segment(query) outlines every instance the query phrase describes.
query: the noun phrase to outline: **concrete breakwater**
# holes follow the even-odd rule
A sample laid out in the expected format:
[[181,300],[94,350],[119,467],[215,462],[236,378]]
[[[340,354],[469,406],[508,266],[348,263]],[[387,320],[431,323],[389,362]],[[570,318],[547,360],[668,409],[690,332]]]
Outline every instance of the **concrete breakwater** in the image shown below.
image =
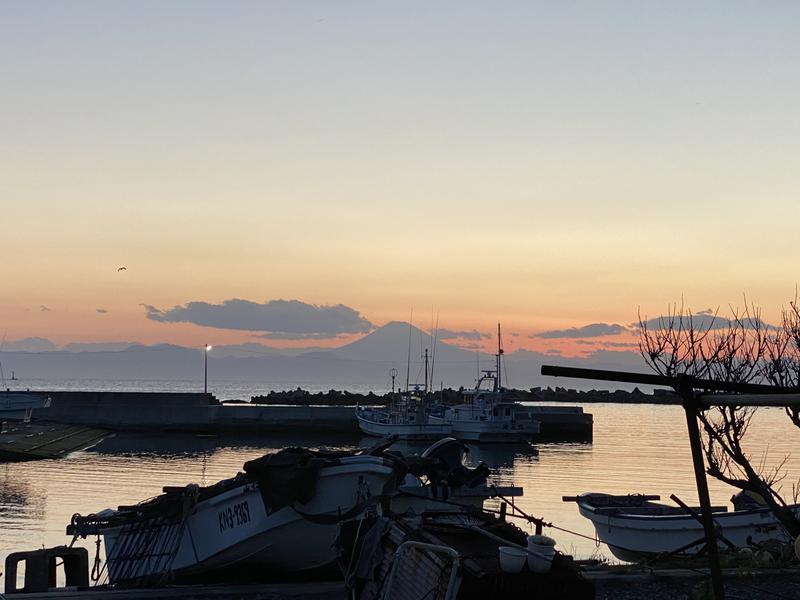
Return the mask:
[[67,392],[55,391],[46,393],[52,398],[50,407],[36,411],[34,416],[38,419],[91,426],[120,431],[180,431],[206,433],[225,432],[254,432],[291,429],[296,430],[358,432],[353,406],[268,406],[243,403],[221,403],[212,394],[194,393],[120,392]]
[[[360,394],[333,391],[314,395],[301,390],[254,397],[252,402],[220,402],[211,394],[195,393],[142,392],[56,391],[46,392],[52,399],[50,407],[34,412],[37,419],[121,431],[180,431],[202,433],[241,432],[255,433],[275,431],[280,432],[292,431],[337,432],[357,434],[359,430],[354,411],[355,404],[381,405],[387,402],[390,395]],[[532,417],[542,422],[542,433],[547,437],[592,438],[592,415],[567,407],[552,407],[546,410],[539,407],[531,407]],[[521,400],[539,399],[521,396]],[[460,398],[460,393],[451,391]],[[454,398],[446,396],[446,401]]]

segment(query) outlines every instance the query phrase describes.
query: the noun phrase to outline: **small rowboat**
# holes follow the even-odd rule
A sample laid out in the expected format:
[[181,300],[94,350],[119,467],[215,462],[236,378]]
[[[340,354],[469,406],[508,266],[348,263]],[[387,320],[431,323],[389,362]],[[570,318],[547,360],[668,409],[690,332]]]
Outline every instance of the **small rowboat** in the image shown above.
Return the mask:
[[[689,556],[698,554],[705,545],[704,529],[701,523],[683,508],[656,502],[661,497],[638,494],[618,496],[602,493],[583,493],[576,497],[565,497],[564,501],[575,501],[582,516],[592,521],[599,540],[608,546],[612,554],[620,560],[632,562],[662,554],[673,554],[677,556]],[[733,497],[734,510],[728,511],[727,507],[712,507],[713,518],[719,533],[734,546],[742,548],[759,544],[771,539],[778,539],[789,543],[790,537],[769,508],[747,501],[743,495]],[[800,513],[800,505],[794,505],[793,510]]]

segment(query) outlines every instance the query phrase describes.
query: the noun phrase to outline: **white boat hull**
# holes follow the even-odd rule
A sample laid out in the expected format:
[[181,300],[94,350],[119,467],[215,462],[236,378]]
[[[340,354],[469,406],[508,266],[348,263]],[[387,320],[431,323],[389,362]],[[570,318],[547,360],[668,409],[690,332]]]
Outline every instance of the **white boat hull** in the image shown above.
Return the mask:
[[529,441],[535,438],[539,431],[539,423],[535,421],[524,422],[511,420],[507,421],[455,420],[450,420],[445,417],[437,417],[431,416],[430,421],[450,425],[452,429],[451,435],[461,440],[468,441],[490,443],[504,443]]
[[174,577],[188,576],[246,565],[264,569],[277,569],[287,572],[307,571],[330,565],[336,558],[335,541],[338,534],[338,522],[333,518],[330,523],[313,522],[303,515],[336,517],[349,511],[371,497],[381,495],[394,473],[392,466],[377,457],[347,457],[340,465],[325,467],[319,471],[314,496],[305,505],[285,506],[268,514],[257,483],[246,483],[201,502],[194,506],[182,525],[172,529],[163,526],[153,534],[159,536],[153,547],[170,548],[170,535],[180,540],[171,555],[134,558],[124,558],[130,550],[132,535],[124,526],[103,530],[106,554],[109,559],[109,582],[151,578],[167,571]]
[[[644,557],[673,552],[682,548],[680,555],[695,555],[705,544],[703,525],[690,515],[682,514],[656,515],[612,514],[582,502],[579,496],[578,505],[581,515],[592,521],[599,540],[607,545],[614,556],[625,561],[636,561]],[[745,548],[774,538],[789,541],[788,535],[768,508],[728,512],[714,512],[714,521],[720,527],[724,537],[737,547]],[[720,548],[725,546],[719,542]]]
[[441,423],[404,424],[394,423],[380,423],[357,415],[358,423],[361,430],[368,435],[380,437],[385,437],[393,435],[402,440],[437,440],[451,434],[452,428],[448,423]]

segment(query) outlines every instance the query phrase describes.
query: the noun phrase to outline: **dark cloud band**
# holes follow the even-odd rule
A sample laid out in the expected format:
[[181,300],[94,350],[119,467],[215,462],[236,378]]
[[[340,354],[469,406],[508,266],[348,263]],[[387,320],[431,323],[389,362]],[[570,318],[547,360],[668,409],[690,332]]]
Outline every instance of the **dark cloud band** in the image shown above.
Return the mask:
[[630,331],[627,327],[619,324],[596,323],[580,327],[575,327],[567,329],[546,331],[530,335],[531,338],[557,339],[562,338],[586,338],[608,336],[618,335]]
[[148,319],[161,322],[188,323],[208,327],[259,332],[274,338],[285,339],[329,338],[344,334],[365,333],[372,329],[373,325],[355,310],[343,305],[320,306],[296,300],[272,300],[260,303],[239,299],[231,299],[218,304],[196,301],[163,310],[151,305],[143,305]]

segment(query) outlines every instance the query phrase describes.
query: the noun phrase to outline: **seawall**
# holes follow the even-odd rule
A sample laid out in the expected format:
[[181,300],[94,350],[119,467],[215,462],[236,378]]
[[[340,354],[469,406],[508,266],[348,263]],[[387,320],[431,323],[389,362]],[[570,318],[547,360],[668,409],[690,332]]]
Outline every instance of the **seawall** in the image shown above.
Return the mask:
[[352,407],[338,406],[290,406],[235,404],[222,404],[211,394],[196,393],[118,392],[53,392],[44,392],[51,397],[51,407],[35,411],[35,417],[44,420],[98,427],[113,430],[140,431],[145,430],[207,432],[229,431],[252,432],[292,429],[300,430],[356,432],[358,428]]

